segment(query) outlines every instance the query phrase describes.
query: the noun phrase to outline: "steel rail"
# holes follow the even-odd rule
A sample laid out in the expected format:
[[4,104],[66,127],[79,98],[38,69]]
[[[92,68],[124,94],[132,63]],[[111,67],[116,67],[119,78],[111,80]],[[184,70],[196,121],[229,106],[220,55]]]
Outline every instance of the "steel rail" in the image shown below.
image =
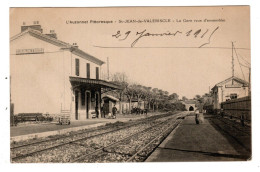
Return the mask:
[[86,154],[78,157],[72,160],[71,162],[78,162],[89,156],[94,155],[101,152],[105,152],[104,150],[111,147],[118,145],[118,144],[123,142],[128,139],[136,136],[146,132],[150,130],[152,128],[154,128],[165,123],[169,122],[169,120],[164,120],[166,121],[160,122],[160,123],[147,128],[141,131],[138,131],[133,134],[129,136],[127,136],[107,146],[105,146],[96,150]]
[[[43,140],[30,143],[26,144],[22,144],[17,146],[10,147],[11,151],[12,149],[16,149],[20,148],[34,145],[43,143],[48,142],[55,141],[57,140],[71,137],[71,135],[69,136],[61,136],[56,138],[55,136],[55,138],[47,139]],[[73,136],[77,135],[86,134],[93,131],[97,131],[98,130],[92,129],[85,132],[81,132],[75,133],[74,134]],[[104,127],[105,128],[100,128],[100,130],[102,130],[106,128]]]
[[[30,146],[37,144],[39,144],[47,142],[55,141],[61,139],[68,138],[72,136],[79,135],[81,135],[89,133],[93,131],[98,131],[94,128],[89,130],[88,130],[84,132],[79,132],[75,133],[72,135],[65,136],[61,136],[56,138],[48,139],[39,141],[26,144],[24,144],[16,146],[9,148],[12,149],[10,150],[19,148],[23,147]],[[130,123],[130,127],[132,124],[133,126],[137,124],[144,122],[142,121],[150,120],[152,120],[151,119],[151,118],[155,118],[156,119],[152,119],[153,121],[154,120],[158,119],[160,116],[167,115],[169,114],[160,114],[162,115],[148,117],[148,118],[139,119],[138,122],[139,123],[131,124]],[[109,128],[109,126],[105,126],[99,129],[97,130],[103,130],[107,128]]]
[[[238,130],[250,136],[251,134],[246,131],[243,130],[238,127],[239,126],[236,126],[240,124],[233,121],[228,120],[224,120],[223,118],[218,117],[215,119],[217,119],[222,122],[231,127],[236,129],[237,130]],[[248,129],[250,128],[248,127],[244,126]],[[233,125],[230,125],[231,124]]]
[[[157,136],[144,146],[131,157],[125,162],[131,162],[136,156],[140,156],[138,155],[149,146],[155,141],[157,140],[166,133],[167,133],[165,137],[164,135],[164,138],[160,141],[159,145],[164,139],[165,140],[166,137],[181,123],[181,119],[177,120],[179,119],[177,119],[173,126],[171,126],[167,128],[163,131]],[[167,132],[167,131],[171,129],[171,131]],[[156,149],[154,148],[152,152]],[[158,145],[156,146],[157,148],[158,146]]]
[[[149,121],[148,119],[148,122],[146,117],[146,120],[142,121],[141,121],[138,123],[137,123],[120,128],[113,130],[102,133],[101,133],[94,135],[81,138],[70,141],[53,146],[48,147],[43,149],[38,150],[24,154],[19,155],[14,157],[11,157],[12,161],[15,160],[27,157],[32,155],[38,153],[49,150],[66,145],[80,141],[96,137],[111,133],[121,130],[125,129],[139,125],[143,123],[150,123],[156,120],[160,118],[159,117],[154,119],[153,120],[153,121]],[[161,116],[163,116],[164,117],[160,117],[162,118],[170,116],[172,114],[165,114]]]
[[[237,138],[231,134],[230,135],[230,131],[229,133],[226,129],[222,129],[224,128],[219,125],[221,124],[218,124],[212,120],[210,120],[212,123],[214,125],[225,134],[229,136],[241,146],[248,152],[250,153],[251,151],[251,149],[247,148],[242,142],[237,139],[239,138]],[[228,124],[227,126],[229,126]]]

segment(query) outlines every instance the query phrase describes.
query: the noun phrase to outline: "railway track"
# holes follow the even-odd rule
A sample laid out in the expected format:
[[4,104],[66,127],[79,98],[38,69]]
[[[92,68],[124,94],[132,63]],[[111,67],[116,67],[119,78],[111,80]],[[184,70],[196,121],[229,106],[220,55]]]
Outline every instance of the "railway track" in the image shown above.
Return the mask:
[[[81,135],[89,133],[92,133],[94,131],[103,130],[108,128],[112,126],[101,126],[101,127],[97,129],[97,128],[88,129],[83,131],[75,132],[70,133],[70,135],[63,135],[56,136],[49,138],[45,138],[41,140],[41,139],[36,141],[32,140],[28,143],[23,143],[23,141],[21,141],[22,143],[11,144],[11,150],[23,147],[25,147],[42,143],[53,141],[60,139],[68,138],[72,136],[71,135],[78,136],[76,135]],[[167,116],[167,114],[162,114],[164,115],[152,116],[148,118],[136,120],[134,123],[134,121],[128,122],[129,124],[127,125],[139,125],[137,124],[144,122],[142,121],[147,121],[148,119],[153,120],[160,118],[160,116]],[[111,123],[109,123],[115,127],[119,126],[118,125],[114,126],[115,125]],[[122,121],[121,123],[123,123]],[[131,124],[132,123],[134,124]]]
[[227,118],[217,117],[217,119],[229,126],[247,135],[251,135],[251,127],[244,125],[246,126],[242,126],[241,123],[236,122]]
[[[10,147],[11,151],[12,150],[16,149],[30,146],[40,144],[49,142],[54,141],[61,139],[65,139],[71,137],[71,134],[67,135],[63,135],[49,138],[44,138],[43,140],[33,141],[28,143],[24,143],[13,146]],[[75,136],[86,134],[97,131],[98,130],[103,130],[109,127],[105,126],[102,126],[102,128],[97,128],[99,129],[95,128],[86,130],[88,131],[79,132],[71,133]]]
[[[86,140],[90,140],[98,137],[102,137],[107,135],[125,130],[136,127],[136,129],[138,125],[143,125],[148,123],[152,123],[152,121],[160,120],[160,119],[164,118],[168,119],[166,118],[172,115],[168,114],[159,117],[151,118],[141,121],[136,124],[133,124],[121,127],[115,129],[111,129],[108,131],[100,132],[96,134],[90,135],[92,136],[87,136],[76,138],[72,136],[68,136],[59,138],[55,138],[50,141],[51,140],[45,140],[41,142],[29,143],[31,144],[14,147],[10,150],[16,155],[11,157],[11,158],[13,162],[25,162],[22,160],[28,157],[32,157],[35,155],[50,151],[54,152],[58,150],[62,147],[65,152],[67,148],[71,149],[73,147],[74,149],[79,148],[80,151],[84,150],[85,151],[93,151],[99,148],[97,147],[93,147],[93,145],[89,147],[87,147],[83,146],[80,144]],[[42,144],[50,143],[52,141],[56,141],[60,139],[65,139],[56,144],[49,146],[48,145],[45,147],[41,149],[36,149],[35,151],[27,152],[21,152],[20,150],[20,154],[15,154],[14,150],[21,149],[27,150],[32,146],[37,147]],[[77,157],[79,156],[78,153],[74,155],[76,156],[71,156],[69,159]],[[56,154],[52,154],[53,157]],[[68,159],[65,160],[66,162]],[[24,161],[27,162],[29,161]],[[52,162],[54,161],[49,161]]]
[[[107,126],[107,125],[100,128],[96,128],[85,130],[83,131],[70,133],[69,135],[63,135],[52,138],[47,138],[42,140],[29,142],[30,143],[20,144],[19,144],[15,146],[11,146],[11,151],[20,148],[26,148],[30,149],[30,146],[49,143],[54,142],[58,140],[65,139],[71,139],[68,141],[72,141],[78,138],[82,138],[83,139],[88,137],[91,135],[96,135],[96,133],[101,134],[99,133],[105,132],[106,134],[107,130],[111,130],[111,132],[116,131],[116,130],[125,128],[137,125],[144,122],[144,121],[148,122],[150,120],[155,120],[161,117],[165,117],[169,115],[170,114],[163,114],[163,115],[148,117],[150,118],[143,119],[136,121],[131,121],[127,123],[124,123],[122,122],[118,124],[119,123],[112,124]],[[86,135],[88,136],[85,136]]]
[[183,119],[171,119],[158,124],[159,125],[152,126],[144,130],[137,132],[118,141],[94,151],[81,156],[73,160],[72,162],[137,162],[144,161],[155,149],[168,135],[171,131],[175,129]]
[[219,117],[215,117],[213,118],[209,118],[209,121],[223,134],[234,144],[235,142],[238,145],[236,149],[237,150],[242,154],[249,158],[251,155],[251,133],[249,133],[246,129],[246,131],[240,128],[243,126],[239,126],[238,127],[239,123],[236,124],[228,119],[226,119],[226,120]]
[[[145,145],[141,147],[140,148],[136,153],[129,158],[126,162],[131,162],[136,161],[136,158],[138,157],[146,157],[141,160],[144,161],[154,152],[154,151],[163,141],[173,130],[177,128],[177,127],[181,122],[183,120],[177,119],[176,123],[174,125],[167,128],[157,136]],[[145,156],[142,154],[145,153]],[[183,117],[182,119],[184,119]],[[137,158],[139,159],[141,158]]]

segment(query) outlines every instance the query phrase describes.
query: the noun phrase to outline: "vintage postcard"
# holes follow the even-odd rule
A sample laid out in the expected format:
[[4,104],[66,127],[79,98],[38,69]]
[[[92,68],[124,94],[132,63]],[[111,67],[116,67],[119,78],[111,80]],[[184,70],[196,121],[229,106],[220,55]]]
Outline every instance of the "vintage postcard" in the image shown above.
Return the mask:
[[250,6],[206,6],[204,7],[130,7],[84,8],[10,8],[10,163],[72,163],[149,162],[234,161],[250,161],[252,155],[251,132],[251,67],[250,44]]

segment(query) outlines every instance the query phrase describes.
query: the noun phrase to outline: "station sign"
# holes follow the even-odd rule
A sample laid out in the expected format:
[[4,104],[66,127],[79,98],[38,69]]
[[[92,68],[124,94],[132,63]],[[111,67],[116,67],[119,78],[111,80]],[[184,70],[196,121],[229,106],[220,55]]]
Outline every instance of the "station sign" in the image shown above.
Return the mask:
[[241,85],[237,84],[229,84],[224,86],[226,87],[224,88],[241,88]]
[[16,51],[16,55],[31,54],[43,54],[44,52],[44,48],[35,48],[31,49],[17,49]]

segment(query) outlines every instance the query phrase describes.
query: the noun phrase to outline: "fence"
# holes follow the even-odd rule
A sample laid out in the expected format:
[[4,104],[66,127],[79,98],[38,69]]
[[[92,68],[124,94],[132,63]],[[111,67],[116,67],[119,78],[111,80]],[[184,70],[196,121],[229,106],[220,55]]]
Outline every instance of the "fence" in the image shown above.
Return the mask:
[[221,107],[223,110],[224,114],[230,116],[230,117],[241,118],[243,116],[244,119],[248,121],[251,121],[251,97],[249,96],[241,98],[231,100],[221,103]]
[[14,104],[11,103],[10,106],[10,126],[16,126],[18,123],[30,121],[51,121],[53,120],[53,116],[52,118],[49,114],[44,114],[44,115],[41,113],[20,113],[16,115],[14,115]]

